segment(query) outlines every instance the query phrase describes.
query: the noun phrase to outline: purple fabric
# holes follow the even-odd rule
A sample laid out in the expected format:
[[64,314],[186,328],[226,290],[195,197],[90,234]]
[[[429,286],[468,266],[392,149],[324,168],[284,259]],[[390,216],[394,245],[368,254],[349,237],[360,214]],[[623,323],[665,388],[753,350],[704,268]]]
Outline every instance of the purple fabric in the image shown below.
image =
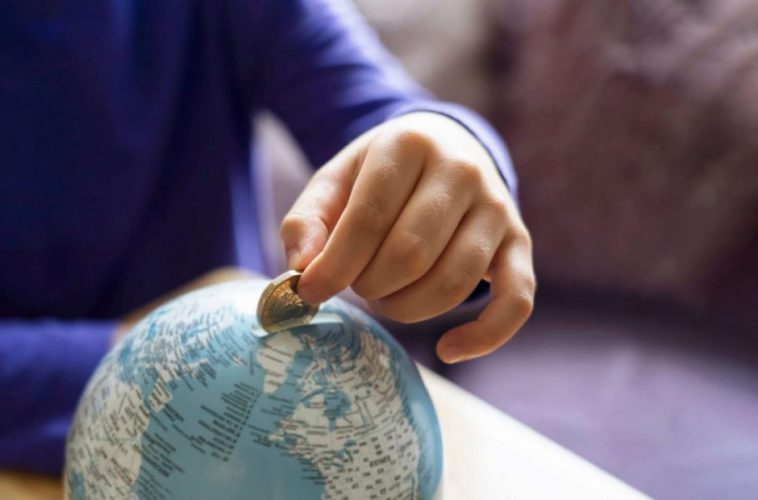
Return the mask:
[[488,49],[500,64],[496,85],[495,122],[508,141],[522,181],[521,206],[534,240],[536,269],[542,280],[670,298],[701,310],[720,310],[758,318],[758,108],[758,3],[753,0],[539,0],[482,0],[493,7],[483,29],[495,30]]
[[[50,472],[60,472],[67,421],[89,373],[105,351],[114,319],[211,269],[228,265],[263,270],[257,215],[254,211],[250,115],[259,108],[269,108],[283,119],[315,166],[323,163],[356,136],[388,118],[414,110],[431,110],[452,117],[475,133],[490,152],[512,188],[516,182],[504,148],[494,132],[471,112],[433,101],[404,74],[346,2],[321,0],[266,0],[174,2],[44,2],[5,2],[0,8],[0,310],[0,393],[4,394],[0,422],[0,467],[21,467]],[[55,399],[40,404],[55,382]],[[34,319],[42,317],[56,318],[42,325]]]
[[72,406],[99,359],[108,347],[111,333],[115,326],[113,322],[69,322],[63,329],[58,321],[40,320],[35,322],[4,321],[0,329],[0,386],[2,390],[2,410],[0,414],[0,469],[11,466],[31,470],[50,470],[50,463],[59,464],[62,457],[62,438],[67,431],[70,423]]
[[758,325],[743,325],[650,312],[629,302],[625,308],[608,308],[594,302],[564,306],[557,302],[538,304],[536,315],[519,335],[494,355],[455,367],[449,374],[460,385],[655,498],[678,499],[753,499],[758,489]]

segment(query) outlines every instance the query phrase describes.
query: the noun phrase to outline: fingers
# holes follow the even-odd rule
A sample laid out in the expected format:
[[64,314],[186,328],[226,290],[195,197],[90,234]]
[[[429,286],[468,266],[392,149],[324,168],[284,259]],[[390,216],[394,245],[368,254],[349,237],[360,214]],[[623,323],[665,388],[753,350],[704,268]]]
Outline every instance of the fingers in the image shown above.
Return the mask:
[[458,182],[457,176],[447,176],[439,175],[434,171],[427,170],[422,176],[413,194],[376,254],[366,268],[352,285],[353,290],[366,300],[376,300],[387,296],[418,280],[431,268],[445,249],[471,204],[473,194],[472,189],[467,189]]
[[449,364],[485,355],[495,350],[512,337],[531,315],[536,285],[532,268],[531,245],[528,238],[518,237],[505,243],[496,253],[491,269],[491,289],[492,299],[476,320],[454,328],[445,333],[438,343],[437,347],[438,357]]
[[343,213],[339,217],[323,250],[306,268],[299,282],[298,293],[307,302],[320,302],[337,293],[354,282],[370,261],[391,229],[410,196],[421,174],[425,159],[425,144],[411,132],[400,136],[377,137],[368,149],[356,178]]
[[328,237],[347,202],[351,185],[339,177],[326,173],[318,172],[312,178],[283,220],[280,230],[280,235],[284,244],[289,269],[303,270],[323,248],[327,241]]
[[438,353],[444,361],[455,362],[493,352],[517,331],[531,313],[535,287],[531,259],[531,242],[514,204],[486,150],[467,131],[449,119],[432,114],[412,114],[365,133],[320,170],[305,189],[282,224],[281,232],[291,269],[304,269],[297,291],[306,302],[321,302],[350,285],[378,312],[401,322],[419,321],[447,312],[463,302],[483,278],[491,282],[492,300],[476,320],[446,332],[438,344]]
[[503,238],[505,229],[500,216],[495,211],[485,207],[480,207],[466,215],[439,259],[430,271],[420,279],[409,286],[389,296],[369,303],[373,310],[401,322],[412,322],[424,320],[449,311],[464,301],[476,287],[491,264],[494,255]]

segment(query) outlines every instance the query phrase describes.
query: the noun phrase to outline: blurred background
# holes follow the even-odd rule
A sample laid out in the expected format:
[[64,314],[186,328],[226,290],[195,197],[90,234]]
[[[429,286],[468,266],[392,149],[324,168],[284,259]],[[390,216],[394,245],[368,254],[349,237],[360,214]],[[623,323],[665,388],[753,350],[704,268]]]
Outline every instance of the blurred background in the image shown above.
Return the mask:
[[[433,355],[434,342],[447,325],[428,322],[409,331],[392,324],[392,329],[418,359],[489,402],[645,492],[659,498],[755,498],[758,493],[758,2],[745,0],[403,0],[356,1],[387,46],[419,81],[441,98],[464,103],[486,116],[505,137],[520,177],[520,207],[534,239],[539,289],[534,317],[516,339],[492,356],[449,368],[438,363]],[[270,274],[284,268],[277,236],[278,223],[306,181],[309,168],[280,125],[264,115],[262,139],[272,167],[258,184],[268,215]]]

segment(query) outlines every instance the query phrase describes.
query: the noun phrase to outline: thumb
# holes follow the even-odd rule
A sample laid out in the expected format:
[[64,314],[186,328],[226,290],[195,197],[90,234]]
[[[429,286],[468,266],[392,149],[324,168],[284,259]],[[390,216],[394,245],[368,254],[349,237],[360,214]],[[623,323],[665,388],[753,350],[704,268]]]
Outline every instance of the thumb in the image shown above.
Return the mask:
[[284,218],[280,227],[280,233],[287,259],[287,268],[303,271],[324,248],[329,236],[345,208],[354,180],[354,172],[358,157],[352,156],[353,160],[340,154],[325,165],[313,176]]

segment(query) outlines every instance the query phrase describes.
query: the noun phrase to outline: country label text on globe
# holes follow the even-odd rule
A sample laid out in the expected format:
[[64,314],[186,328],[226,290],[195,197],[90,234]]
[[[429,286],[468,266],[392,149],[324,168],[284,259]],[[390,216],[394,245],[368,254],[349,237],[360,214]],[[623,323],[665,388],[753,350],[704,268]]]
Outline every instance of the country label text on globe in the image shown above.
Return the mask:
[[414,364],[396,341],[371,318],[340,300],[329,300],[310,324],[268,335],[257,323],[255,307],[265,284],[263,280],[220,285],[185,295],[150,314],[106,356],[91,379],[80,402],[68,440],[66,456],[66,495],[72,499],[148,498],[155,499],[288,499],[333,498],[337,499],[432,498],[439,492],[442,472],[442,447],[438,419]]

